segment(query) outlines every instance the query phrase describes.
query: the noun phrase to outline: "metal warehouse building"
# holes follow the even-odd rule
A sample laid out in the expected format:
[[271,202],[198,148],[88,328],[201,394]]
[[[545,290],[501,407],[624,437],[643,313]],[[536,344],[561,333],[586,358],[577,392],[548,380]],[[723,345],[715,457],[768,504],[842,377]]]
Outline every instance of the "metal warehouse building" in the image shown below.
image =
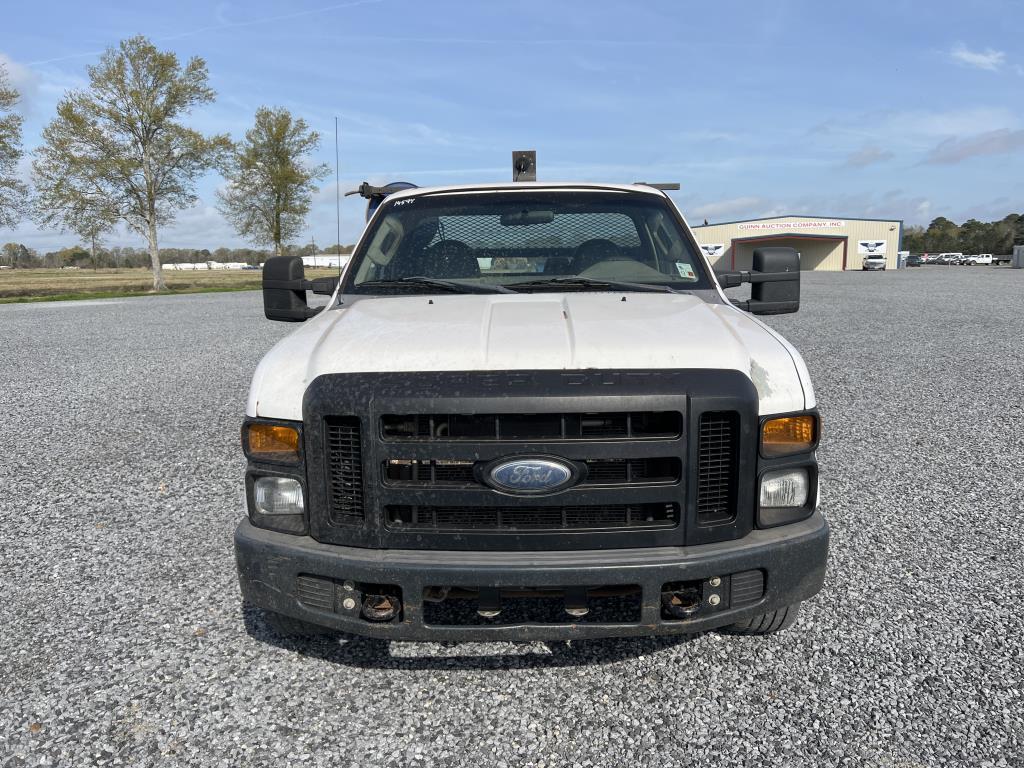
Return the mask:
[[727,222],[692,227],[697,240],[708,256],[714,268],[720,270],[749,270],[752,266],[752,253],[755,248],[766,246],[786,246],[801,252],[801,265],[803,270],[837,271],[861,268],[864,257],[872,254],[885,256],[888,268],[896,269],[897,255],[901,247],[903,220],[887,220],[788,215],[767,218]]

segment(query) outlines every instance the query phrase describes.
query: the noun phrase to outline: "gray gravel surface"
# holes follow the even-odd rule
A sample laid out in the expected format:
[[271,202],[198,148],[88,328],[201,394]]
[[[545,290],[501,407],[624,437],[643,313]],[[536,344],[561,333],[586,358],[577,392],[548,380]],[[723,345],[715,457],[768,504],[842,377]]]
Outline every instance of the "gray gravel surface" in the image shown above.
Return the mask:
[[465,765],[469,766],[732,765],[1010,766],[1024,764],[1024,671],[1022,530],[1024,526],[1024,272],[990,268],[928,267],[900,272],[805,275],[803,311],[771,320],[805,354],[827,424],[822,450],[823,508],[834,529],[828,582],[790,631],[763,639],[710,634],[681,640],[617,640],[553,644],[378,645],[358,640],[273,644],[246,633],[235,578],[231,538],[242,505],[238,434],[249,377],[261,354],[290,328],[263,320],[257,292],[0,307],[0,765]]

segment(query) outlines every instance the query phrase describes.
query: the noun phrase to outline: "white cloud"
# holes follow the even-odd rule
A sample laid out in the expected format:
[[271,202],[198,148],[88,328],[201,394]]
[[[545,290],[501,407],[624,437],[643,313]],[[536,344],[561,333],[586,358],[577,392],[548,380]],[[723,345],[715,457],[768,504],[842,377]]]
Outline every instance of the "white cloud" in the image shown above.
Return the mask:
[[998,71],[1005,62],[1006,56],[1005,52],[988,48],[983,51],[973,51],[969,49],[962,43],[958,43],[950,50],[950,56],[959,63],[968,66],[989,71]]
[[19,93],[20,99],[15,109],[23,115],[28,115],[31,111],[39,86],[39,78],[35,72],[28,67],[17,62],[7,55],[0,51],[0,67],[6,70],[8,81]]
[[770,206],[770,202],[760,197],[754,196],[744,196],[715,201],[695,206],[689,211],[689,215],[695,219],[699,218],[716,219],[739,216],[749,216],[755,213],[760,213]]
[[997,129],[965,138],[950,138],[943,141],[933,148],[925,160],[927,164],[955,164],[972,157],[988,155],[1007,154],[1024,150],[1024,129],[1018,130]]
[[893,153],[875,146],[868,145],[859,150],[852,153],[847,157],[846,166],[856,168],[862,168],[877,163],[883,162],[894,157]]

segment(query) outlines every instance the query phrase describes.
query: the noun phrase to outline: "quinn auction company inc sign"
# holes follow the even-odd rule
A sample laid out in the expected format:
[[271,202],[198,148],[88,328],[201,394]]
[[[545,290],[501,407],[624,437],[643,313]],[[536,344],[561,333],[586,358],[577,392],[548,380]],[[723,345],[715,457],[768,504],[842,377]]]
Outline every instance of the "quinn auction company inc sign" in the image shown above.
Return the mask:
[[761,231],[803,229],[840,229],[846,227],[846,222],[842,220],[811,220],[809,221],[780,221],[758,222],[745,222],[738,225],[738,230],[752,230]]

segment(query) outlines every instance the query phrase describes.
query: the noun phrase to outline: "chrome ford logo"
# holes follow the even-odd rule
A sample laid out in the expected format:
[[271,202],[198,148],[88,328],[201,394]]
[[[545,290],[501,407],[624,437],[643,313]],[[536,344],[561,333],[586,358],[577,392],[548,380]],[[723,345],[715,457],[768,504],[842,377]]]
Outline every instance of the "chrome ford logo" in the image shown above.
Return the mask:
[[550,493],[571,485],[576,478],[576,469],[570,464],[561,460],[546,458],[520,458],[499,460],[484,469],[484,478],[493,488],[510,493],[529,494]]

